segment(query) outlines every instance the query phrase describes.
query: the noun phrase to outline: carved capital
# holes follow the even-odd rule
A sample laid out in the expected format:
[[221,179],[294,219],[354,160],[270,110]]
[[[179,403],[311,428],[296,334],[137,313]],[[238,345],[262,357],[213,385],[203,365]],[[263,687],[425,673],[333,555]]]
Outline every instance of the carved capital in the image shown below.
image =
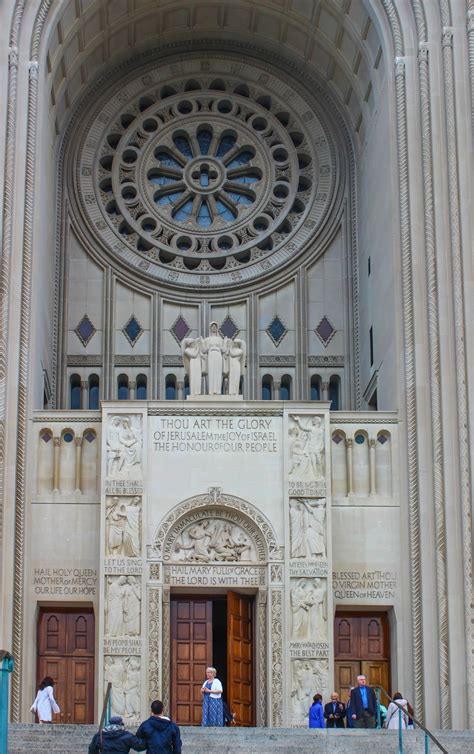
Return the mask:
[[395,76],[398,77],[404,77],[406,72],[406,66],[405,59],[401,57],[396,57],[395,60]]
[[53,440],[54,447],[55,447],[59,448],[60,446],[61,438],[59,437],[54,437]]
[[372,448],[370,449],[375,448],[376,444],[376,440],[374,439],[369,439],[369,447]]
[[347,438],[346,441],[346,447],[352,449],[353,445],[353,441],[354,442],[352,438]]
[[468,34],[470,34],[474,32],[474,8],[473,8],[468,11],[467,22],[467,28]]
[[418,54],[418,60],[424,62],[428,62],[429,56],[429,50],[427,45],[422,43],[419,47]]
[[81,437],[75,437],[74,442],[76,447],[81,447],[83,442],[83,438]]
[[18,66],[18,47],[12,45],[9,49],[9,68],[17,68]]
[[329,389],[329,382],[327,381],[321,383],[321,387],[323,391],[328,391]]
[[444,27],[442,31],[442,47],[445,48],[447,47],[452,48],[453,46],[453,33],[451,29],[446,27]]
[[30,79],[34,80],[38,80],[39,70],[39,64],[37,60],[34,60],[29,62],[29,73]]

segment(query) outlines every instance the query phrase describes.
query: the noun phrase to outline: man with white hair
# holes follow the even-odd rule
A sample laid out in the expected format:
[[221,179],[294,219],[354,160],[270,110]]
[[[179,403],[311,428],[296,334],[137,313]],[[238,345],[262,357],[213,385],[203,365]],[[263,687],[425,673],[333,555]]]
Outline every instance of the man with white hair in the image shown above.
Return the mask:
[[374,690],[367,685],[367,680],[365,675],[357,675],[357,681],[358,685],[352,689],[348,706],[350,709],[354,728],[375,728],[377,703]]

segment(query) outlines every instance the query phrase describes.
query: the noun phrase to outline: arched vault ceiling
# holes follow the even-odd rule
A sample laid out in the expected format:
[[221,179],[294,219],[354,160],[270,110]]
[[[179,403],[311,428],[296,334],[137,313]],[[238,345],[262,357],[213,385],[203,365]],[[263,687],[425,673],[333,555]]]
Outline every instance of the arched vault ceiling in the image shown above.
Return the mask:
[[89,82],[115,61],[144,48],[176,42],[203,39],[233,39],[276,49],[280,55],[300,58],[309,71],[313,70],[320,80],[325,81],[344,109],[360,143],[374,110],[383,77],[382,45],[375,26],[362,0],[254,0],[224,0],[214,2],[205,0],[69,0],[58,5],[47,32],[47,71],[55,128],[59,134],[70,110]]

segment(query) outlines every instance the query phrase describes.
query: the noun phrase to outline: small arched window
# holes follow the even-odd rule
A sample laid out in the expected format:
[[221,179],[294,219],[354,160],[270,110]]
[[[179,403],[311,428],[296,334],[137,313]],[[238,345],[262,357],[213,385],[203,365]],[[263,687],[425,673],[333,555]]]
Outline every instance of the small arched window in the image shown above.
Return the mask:
[[321,377],[318,375],[312,375],[310,385],[310,398],[313,402],[321,399]]
[[92,410],[99,410],[99,377],[95,374],[91,374],[88,379],[89,409]]
[[262,379],[262,400],[272,400],[272,388],[273,380],[271,375],[264,375]]
[[290,375],[285,375],[281,378],[280,391],[280,400],[291,400],[291,395],[292,379]]
[[147,376],[143,374],[137,375],[136,384],[136,396],[137,400],[147,400]]
[[70,376],[70,410],[81,410],[81,380],[79,375],[75,374]]
[[184,382],[184,399],[186,399],[190,394],[189,376],[187,375],[185,375]]
[[129,400],[129,383],[128,376],[124,374],[120,374],[117,379],[117,396],[118,400]]
[[172,374],[166,375],[165,384],[165,396],[166,400],[175,400],[177,396],[176,376]]
[[330,410],[340,410],[340,378],[336,375],[331,375],[329,382],[329,400],[331,401]]

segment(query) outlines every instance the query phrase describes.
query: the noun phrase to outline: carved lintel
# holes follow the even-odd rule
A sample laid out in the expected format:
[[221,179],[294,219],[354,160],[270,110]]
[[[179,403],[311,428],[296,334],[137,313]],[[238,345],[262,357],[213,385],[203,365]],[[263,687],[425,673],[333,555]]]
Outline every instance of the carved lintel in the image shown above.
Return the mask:
[[39,64],[37,60],[33,60],[29,62],[29,73],[30,79],[38,80],[39,70]]

